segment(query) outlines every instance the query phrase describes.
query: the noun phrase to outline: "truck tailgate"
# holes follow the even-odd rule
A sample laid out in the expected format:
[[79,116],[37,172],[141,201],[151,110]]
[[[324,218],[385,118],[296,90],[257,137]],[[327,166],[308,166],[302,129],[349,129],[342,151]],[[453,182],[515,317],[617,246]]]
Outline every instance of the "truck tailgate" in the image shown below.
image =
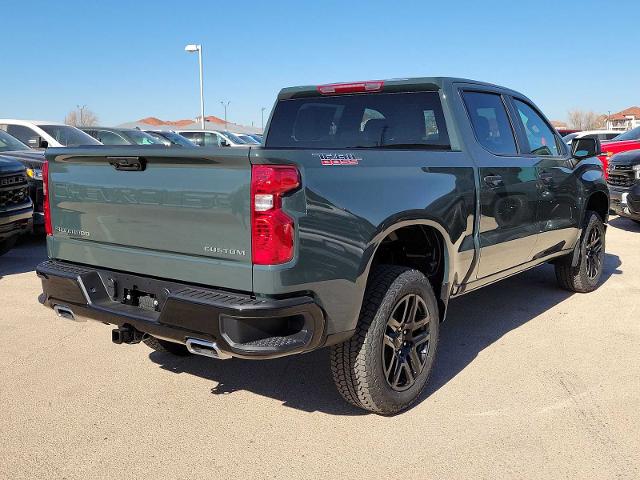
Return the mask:
[[53,258],[141,274],[245,291],[252,291],[250,200],[251,169],[248,149],[185,149],[158,147],[87,147],[80,149],[48,149],[50,199],[53,234],[48,240],[49,256]]

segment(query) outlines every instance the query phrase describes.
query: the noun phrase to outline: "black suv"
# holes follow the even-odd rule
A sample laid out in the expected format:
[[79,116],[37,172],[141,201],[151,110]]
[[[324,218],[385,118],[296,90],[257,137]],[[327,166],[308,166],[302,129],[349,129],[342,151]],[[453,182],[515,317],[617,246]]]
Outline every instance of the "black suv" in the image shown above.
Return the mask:
[[608,166],[608,176],[607,181],[610,191],[611,205],[611,209],[618,215],[629,218],[640,224],[640,150],[632,150],[619,153],[611,157]]
[[0,157],[0,255],[4,254],[10,250],[15,243],[17,236],[30,230],[33,212],[33,205],[29,195],[29,187],[25,167],[17,161]]

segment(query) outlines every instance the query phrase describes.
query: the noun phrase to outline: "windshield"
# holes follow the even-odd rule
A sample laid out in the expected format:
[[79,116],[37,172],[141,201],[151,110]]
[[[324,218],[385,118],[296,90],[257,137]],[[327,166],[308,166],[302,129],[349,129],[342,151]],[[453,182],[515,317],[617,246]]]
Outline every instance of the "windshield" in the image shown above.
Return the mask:
[[239,135],[240,138],[246,142],[244,143],[251,144],[260,144],[260,142],[259,142],[252,137],[248,135]]
[[90,145],[100,145],[102,144],[89,135],[72,126],[62,125],[38,125],[38,126],[62,145],[71,147],[75,146]]
[[163,132],[157,134],[166,138],[174,144],[179,145],[185,147],[196,147],[197,145],[181,135],[174,132]]
[[32,150],[28,146],[18,140],[14,137],[4,131],[0,130],[0,152],[15,151],[28,150]]
[[226,131],[222,132],[221,133],[225,136],[232,142],[238,144],[246,144],[247,142],[238,136],[230,132]]
[[613,138],[612,141],[636,140],[640,140],[640,126],[621,134]]
[[136,130],[122,132],[126,135],[134,142],[138,145],[166,145],[163,141],[153,137],[145,132]]
[[266,140],[266,146],[274,148],[381,148],[418,149],[450,149],[449,138],[438,92],[407,92],[405,93],[374,93],[301,98],[279,101],[274,112],[271,125]]

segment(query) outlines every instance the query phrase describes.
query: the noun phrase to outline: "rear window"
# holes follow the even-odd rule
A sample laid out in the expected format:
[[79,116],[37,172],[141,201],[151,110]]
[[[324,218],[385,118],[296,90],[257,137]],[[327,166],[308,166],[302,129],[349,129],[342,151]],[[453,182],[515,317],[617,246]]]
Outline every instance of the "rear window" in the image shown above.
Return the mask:
[[358,148],[405,148],[428,149],[450,149],[450,143],[438,92],[413,92],[411,93],[378,93],[292,99],[279,101],[276,106],[266,140],[266,146],[270,148],[337,148],[341,149]]

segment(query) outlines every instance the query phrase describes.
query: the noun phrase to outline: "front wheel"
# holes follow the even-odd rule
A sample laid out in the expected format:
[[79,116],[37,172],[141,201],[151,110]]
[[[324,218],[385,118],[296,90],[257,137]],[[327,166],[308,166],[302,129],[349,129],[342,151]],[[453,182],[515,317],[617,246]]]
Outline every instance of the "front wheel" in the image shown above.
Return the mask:
[[360,408],[384,415],[392,415],[409,407],[419,398],[431,373],[435,357],[439,331],[438,305],[430,283],[422,273],[410,268],[386,265],[375,268],[368,284],[355,333],[349,340],[331,348],[331,365],[334,381],[340,394],[350,403]]
[[583,293],[591,292],[597,288],[603,272],[605,253],[605,229],[603,221],[597,213],[589,211],[586,216],[580,243],[575,247],[579,249],[578,256],[578,262],[576,266],[572,266],[572,254],[555,264],[556,279],[561,287],[572,292]]

